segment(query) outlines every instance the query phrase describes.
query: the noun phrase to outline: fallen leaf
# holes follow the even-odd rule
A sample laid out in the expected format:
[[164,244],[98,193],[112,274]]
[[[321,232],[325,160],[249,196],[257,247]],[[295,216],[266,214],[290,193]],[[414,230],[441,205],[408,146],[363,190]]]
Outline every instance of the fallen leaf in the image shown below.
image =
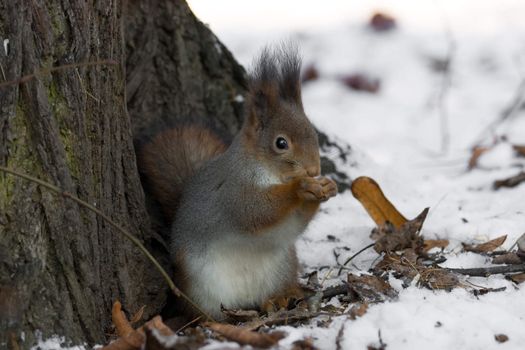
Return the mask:
[[509,340],[509,337],[507,335],[503,334],[497,334],[499,335],[495,335],[495,340],[500,343],[503,343]]
[[489,147],[483,146],[474,146],[472,150],[471,156],[468,163],[468,170],[471,170],[477,166],[479,158],[485,153],[491,149],[493,148],[493,146]]
[[363,91],[371,93],[377,93],[380,88],[380,80],[363,73],[356,73],[347,75],[340,78],[340,81],[347,87],[357,91]]
[[354,274],[348,273],[348,281],[350,292],[355,294],[362,303],[375,303],[382,302],[389,299],[393,299],[397,297],[397,292],[385,280],[373,275],[363,275],[359,276]]
[[316,350],[318,349],[314,346],[312,338],[309,337],[301,340],[298,340],[292,343],[292,345],[291,350]]
[[387,272],[392,270],[394,273],[394,277],[398,278],[402,278],[408,285],[419,273],[417,260],[418,256],[416,254],[413,249],[405,249],[402,254],[392,253],[387,252],[383,258],[374,268],[374,270],[379,272],[383,271]]
[[357,178],[352,182],[351,191],[354,197],[360,202],[371,217],[378,226],[383,226],[387,222],[392,223],[394,227],[398,228],[408,221],[395,207],[386,197],[376,181],[371,178],[362,176]]
[[122,310],[122,306],[119,301],[115,301],[112,308],[112,321],[117,333],[118,337],[125,337],[135,331],[130,324]]
[[[147,338],[144,330],[145,328],[156,329],[160,335],[167,337],[174,335],[174,332],[162,322],[162,318],[160,316],[156,316],[137,330],[133,330],[125,336],[119,337],[118,339],[102,348],[100,350],[137,350],[142,349]],[[113,314],[117,314],[117,318],[119,318],[117,311],[120,311],[119,307],[115,307],[116,302],[113,307],[112,317],[113,319]],[[129,324],[128,320],[123,316],[124,320],[117,321]]]
[[373,230],[371,236],[372,239],[376,240],[374,247],[377,253],[386,252],[391,252],[403,250],[407,248],[411,248],[418,252],[423,249],[423,239],[419,233],[425,220],[429,210],[429,208],[425,208],[415,219],[408,221],[403,224],[398,229],[388,224]]
[[318,79],[319,77],[319,72],[315,65],[313,64],[309,64],[304,70],[302,74],[302,83],[304,83],[310,81],[314,81]]
[[467,251],[478,253],[485,253],[493,251],[502,245],[505,241],[508,235],[504,235],[484,243],[476,245],[471,245],[463,243],[463,248],[466,252]]
[[493,189],[496,190],[500,189],[502,187],[507,187],[511,188],[516,186],[525,181],[525,172],[522,171],[516,175],[513,176],[506,179],[494,181],[493,185]]
[[237,326],[212,322],[205,322],[204,326],[222,335],[228,339],[236,342],[242,345],[249,345],[260,348],[268,348],[277,344],[277,342],[285,336],[285,332],[275,332],[268,334],[255,332],[245,328]]
[[379,32],[388,31],[394,29],[396,26],[396,22],[394,18],[390,15],[384,13],[376,12],[371,18],[369,22],[370,27]]
[[446,270],[439,268],[423,268],[420,272],[420,278],[418,282],[421,286],[425,286],[433,290],[436,289],[442,289],[449,290],[459,285],[459,280],[456,275]]
[[354,320],[357,318],[362,316],[367,312],[368,308],[368,303],[364,302],[366,303],[358,303],[352,306],[349,312],[350,316],[349,315],[350,319]]
[[513,148],[517,155],[523,157],[525,157],[525,145],[513,145]]
[[449,245],[449,241],[445,239],[432,239],[428,240],[424,240],[423,243],[423,251],[426,252],[434,248],[445,248]]
[[517,284],[525,282],[525,273],[519,273],[521,274],[517,274],[506,276],[515,283],[517,283]]

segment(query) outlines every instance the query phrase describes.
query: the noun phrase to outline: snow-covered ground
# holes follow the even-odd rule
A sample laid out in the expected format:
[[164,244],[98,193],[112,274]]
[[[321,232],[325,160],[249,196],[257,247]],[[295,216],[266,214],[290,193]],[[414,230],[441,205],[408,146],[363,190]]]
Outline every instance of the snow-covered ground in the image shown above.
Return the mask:
[[[511,189],[492,190],[493,181],[517,174],[525,165],[525,160],[514,156],[510,144],[525,144],[525,110],[519,110],[508,120],[487,131],[489,127],[513,101],[525,76],[525,1],[438,0],[390,1],[238,1],[193,0],[189,3],[202,21],[209,23],[211,28],[242,63],[247,66],[263,45],[288,38],[296,40],[302,48],[305,65],[314,64],[320,72],[320,79],[304,84],[303,95],[306,112],[317,127],[328,134],[351,145],[357,166],[346,169],[352,178],[362,175],[371,176],[381,185],[385,193],[405,216],[413,218],[427,206],[431,208],[422,233],[427,238],[450,239],[445,267],[470,267],[489,266],[491,261],[477,254],[462,252],[461,242],[482,242],[505,234],[509,236],[502,248],[509,248],[525,230],[525,184]],[[451,292],[426,290],[413,286],[404,289],[392,277],[391,282],[399,291],[399,300],[371,306],[364,316],[353,321],[343,317],[335,319],[328,328],[317,327],[315,322],[301,328],[281,327],[290,335],[279,343],[284,346],[310,335],[320,349],[335,349],[337,335],[344,326],[340,343],[342,349],[366,349],[367,345],[379,345],[378,330],[388,349],[525,349],[525,285],[516,286],[499,275],[488,278],[467,278],[470,283],[486,287],[506,287],[505,291],[476,297],[466,289],[458,288]],[[326,203],[322,211],[298,243],[300,258],[306,272],[325,266],[335,266],[334,249],[343,261],[370,242],[369,233],[375,224],[348,191]],[[356,71],[381,79],[381,88],[377,94],[349,90],[337,78]],[[373,32],[366,26],[370,15],[378,9],[395,16],[398,25],[396,30],[382,33]],[[474,143],[491,144],[494,137],[507,138],[481,157],[478,168],[468,172],[466,168]],[[378,255],[369,249],[353,261],[355,272],[368,270]],[[451,59],[449,76],[431,67],[447,58]],[[510,339],[503,344],[495,341],[495,334],[506,334]],[[325,279],[324,286],[338,282],[333,272]],[[330,269],[323,269],[320,275],[321,280]],[[336,236],[335,240],[328,240],[327,235]]]

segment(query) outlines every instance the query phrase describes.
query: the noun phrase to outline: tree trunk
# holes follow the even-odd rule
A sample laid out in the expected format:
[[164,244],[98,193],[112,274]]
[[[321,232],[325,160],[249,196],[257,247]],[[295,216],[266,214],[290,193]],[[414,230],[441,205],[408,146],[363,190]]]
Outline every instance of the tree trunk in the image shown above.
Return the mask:
[[[32,76],[0,88],[0,164],[32,175],[54,184],[94,205],[144,242],[165,267],[169,269],[169,257],[161,238],[151,230],[135,161],[132,137],[142,138],[160,125],[190,119],[205,120],[233,136],[242,123],[242,97],[246,91],[244,71],[208,28],[195,18],[183,0],[135,1],[102,0],[94,3],[80,0],[0,0],[0,84],[39,72]],[[147,305],[145,317],[158,313],[165,304],[167,287],[160,275],[135,247],[99,217],[82,207],[32,183],[0,172],[0,347],[27,348],[35,344],[38,337],[46,338],[56,334],[76,343],[103,343],[109,329],[111,304],[119,299],[129,312],[135,312],[143,305]]]
[[127,70],[127,89],[128,107],[136,137],[141,138],[159,127],[193,119],[204,120],[232,135],[238,131],[242,122],[242,98],[246,90],[244,69],[236,62],[231,54],[208,28],[196,18],[183,0],[171,1],[130,1],[127,6],[126,24]]

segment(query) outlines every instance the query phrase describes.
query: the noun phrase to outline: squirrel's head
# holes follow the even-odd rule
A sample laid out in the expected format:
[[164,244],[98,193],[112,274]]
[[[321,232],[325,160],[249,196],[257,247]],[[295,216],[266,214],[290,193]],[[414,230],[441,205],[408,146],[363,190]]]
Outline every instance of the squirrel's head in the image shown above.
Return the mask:
[[264,166],[283,181],[298,176],[318,176],[320,172],[320,161],[318,139],[316,131],[304,113],[301,96],[300,76],[301,62],[296,48],[290,45],[283,45],[279,48],[271,49],[265,48],[255,62],[249,81],[249,92],[247,100],[245,119],[243,127],[243,142]]

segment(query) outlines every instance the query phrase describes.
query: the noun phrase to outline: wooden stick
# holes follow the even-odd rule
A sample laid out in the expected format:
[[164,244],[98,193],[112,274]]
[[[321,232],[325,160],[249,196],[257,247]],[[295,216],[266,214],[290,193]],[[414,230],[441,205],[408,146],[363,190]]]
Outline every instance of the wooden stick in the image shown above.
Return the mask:
[[515,273],[520,272],[525,272],[525,264],[520,264],[518,265],[510,265],[479,268],[468,268],[464,269],[458,268],[444,268],[448,271],[464,275],[483,277],[486,277],[490,275],[497,274]]

